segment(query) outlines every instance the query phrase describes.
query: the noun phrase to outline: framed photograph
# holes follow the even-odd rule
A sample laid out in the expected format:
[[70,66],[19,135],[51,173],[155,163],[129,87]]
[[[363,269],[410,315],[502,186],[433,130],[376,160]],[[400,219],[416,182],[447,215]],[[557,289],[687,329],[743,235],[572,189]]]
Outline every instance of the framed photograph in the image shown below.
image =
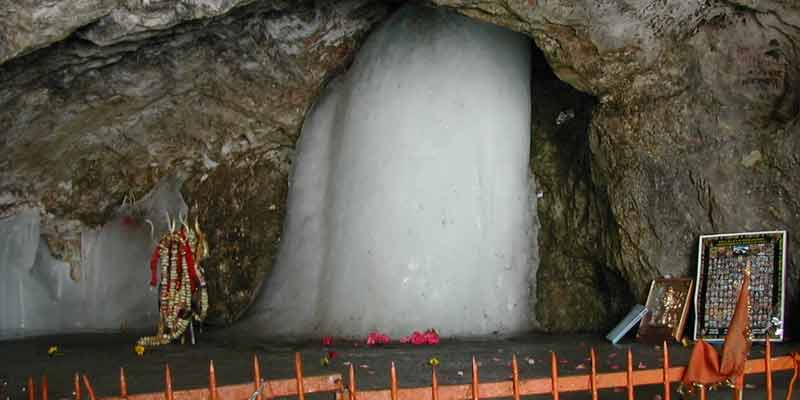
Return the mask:
[[671,337],[680,342],[684,333],[693,286],[693,281],[689,278],[660,278],[652,281],[645,306],[647,311],[640,324],[637,336],[641,341],[659,343]]
[[753,341],[764,341],[768,334],[771,340],[782,341],[784,316],[786,231],[758,232],[700,236],[699,243],[697,281],[697,288],[695,296],[695,321],[694,340],[703,339],[707,341],[723,341],[735,308],[739,289],[743,278],[744,269],[748,262],[752,264],[750,291],[751,307],[750,311],[751,333]]

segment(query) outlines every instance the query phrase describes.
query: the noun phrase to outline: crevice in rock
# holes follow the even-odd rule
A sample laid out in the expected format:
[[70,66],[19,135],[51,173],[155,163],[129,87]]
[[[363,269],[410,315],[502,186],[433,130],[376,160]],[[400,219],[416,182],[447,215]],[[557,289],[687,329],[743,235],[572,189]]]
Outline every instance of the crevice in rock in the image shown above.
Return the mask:
[[541,228],[539,236],[539,252],[541,259],[537,276],[536,315],[540,329],[548,331],[590,331],[606,329],[624,313],[634,300],[630,287],[613,262],[612,249],[619,246],[614,218],[603,186],[593,180],[593,158],[589,135],[592,113],[598,102],[593,96],[580,92],[556,77],[539,49],[534,46],[532,85],[533,98],[532,111],[531,167],[539,186],[538,215]]

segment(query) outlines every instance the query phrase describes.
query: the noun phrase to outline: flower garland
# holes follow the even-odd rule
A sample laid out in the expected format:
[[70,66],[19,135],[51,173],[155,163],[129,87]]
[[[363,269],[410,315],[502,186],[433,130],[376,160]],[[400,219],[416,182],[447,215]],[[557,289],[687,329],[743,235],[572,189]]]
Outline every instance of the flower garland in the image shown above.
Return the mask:
[[[208,310],[208,294],[202,268],[198,264],[199,260],[207,256],[207,245],[204,236],[196,222],[194,230],[185,225],[178,230],[173,229],[162,237],[157,246],[150,261],[151,275],[150,285],[156,286],[157,275],[160,275],[159,290],[159,311],[160,317],[157,335],[139,338],[136,345],[146,347],[167,344],[180,337],[185,333],[192,319],[201,322],[206,318]],[[196,296],[196,304],[191,301]]]

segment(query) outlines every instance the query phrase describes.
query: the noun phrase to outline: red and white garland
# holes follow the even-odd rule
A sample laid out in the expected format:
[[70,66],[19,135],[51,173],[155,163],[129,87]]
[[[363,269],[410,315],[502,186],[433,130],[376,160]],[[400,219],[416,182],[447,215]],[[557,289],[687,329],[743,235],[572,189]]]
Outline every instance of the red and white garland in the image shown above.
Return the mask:
[[[160,272],[159,296],[160,320],[157,335],[140,338],[136,344],[142,346],[153,346],[167,344],[180,337],[185,333],[192,318],[200,323],[206,318],[208,309],[208,295],[203,271],[198,259],[206,257],[207,247],[204,235],[196,224],[194,230],[185,225],[178,230],[172,230],[163,236],[155,250],[150,262],[151,276],[151,286],[156,286],[158,273]],[[196,300],[192,303],[193,296]]]

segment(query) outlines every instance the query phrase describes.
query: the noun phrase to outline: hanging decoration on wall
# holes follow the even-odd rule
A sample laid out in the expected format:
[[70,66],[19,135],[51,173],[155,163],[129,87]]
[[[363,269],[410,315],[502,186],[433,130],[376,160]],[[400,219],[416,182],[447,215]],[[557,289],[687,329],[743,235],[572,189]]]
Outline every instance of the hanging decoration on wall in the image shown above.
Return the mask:
[[781,231],[759,232],[701,236],[699,242],[697,281],[697,287],[695,295],[695,340],[718,341],[724,340],[736,306],[738,285],[742,282],[746,264],[752,264],[751,276],[750,295],[753,304],[750,310],[750,327],[754,341],[764,341],[767,336],[772,340],[783,340],[785,279],[786,231]]
[[193,321],[201,322],[206,318],[208,309],[208,295],[202,267],[198,263],[208,255],[207,241],[196,220],[193,228],[188,226],[185,220],[181,222],[181,226],[177,229],[175,221],[168,218],[169,230],[160,240],[150,261],[151,287],[158,285],[159,301],[159,316],[158,331],[156,335],[143,337],[137,341],[137,346],[154,346],[167,344],[188,334],[192,344],[194,340]]

